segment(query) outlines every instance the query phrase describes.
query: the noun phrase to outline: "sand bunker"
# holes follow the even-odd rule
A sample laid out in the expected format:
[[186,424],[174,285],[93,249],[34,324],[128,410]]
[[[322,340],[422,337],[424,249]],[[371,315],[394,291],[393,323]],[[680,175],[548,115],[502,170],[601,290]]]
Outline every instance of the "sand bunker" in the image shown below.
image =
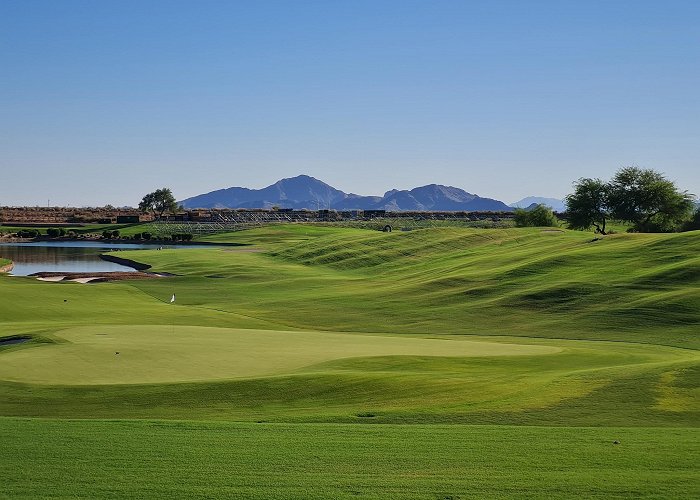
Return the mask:
[[30,275],[36,277],[37,280],[51,282],[55,282],[70,281],[80,283],[128,280],[135,279],[149,279],[166,277],[166,274],[137,272],[109,272],[87,273],[69,273],[47,272],[40,272]]

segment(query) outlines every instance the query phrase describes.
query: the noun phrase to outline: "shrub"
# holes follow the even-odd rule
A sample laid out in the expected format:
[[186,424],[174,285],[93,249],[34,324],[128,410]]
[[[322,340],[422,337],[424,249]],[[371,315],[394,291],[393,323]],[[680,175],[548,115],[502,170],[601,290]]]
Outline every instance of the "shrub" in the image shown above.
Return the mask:
[[557,218],[550,207],[541,204],[529,210],[519,208],[515,210],[514,220],[516,227],[558,227],[559,223]]
[[50,237],[55,238],[61,236],[61,232],[60,229],[56,228],[48,228],[47,231],[47,235]]
[[40,231],[33,229],[23,229],[17,232],[17,236],[21,238],[35,238],[41,235]]
[[141,236],[142,236],[142,238],[146,240],[150,240],[152,238],[152,234],[149,232],[143,232]]
[[111,239],[112,235],[112,232],[108,230],[104,230],[102,233],[102,237],[105,239]]
[[120,237],[120,231],[118,230],[113,230],[111,234],[112,238],[116,238],[115,239]]

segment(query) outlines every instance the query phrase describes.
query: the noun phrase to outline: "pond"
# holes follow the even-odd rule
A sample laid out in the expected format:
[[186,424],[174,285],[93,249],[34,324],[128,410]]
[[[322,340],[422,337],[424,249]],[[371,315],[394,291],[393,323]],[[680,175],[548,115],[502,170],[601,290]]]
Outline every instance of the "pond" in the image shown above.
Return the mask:
[[[148,249],[163,248],[186,248],[186,246],[170,246],[154,244],[130,243],[104,243],[97,241],[41,241],[21,243],[0,243],[0,257],[12,260],[15,266],[10,274],[18,276],[25,276],[38,272],[130,272],[136,269],[119,264],[102,260],[98,255],[114,250]],[[128,252],[124,252],[123,258],[128,258]]]

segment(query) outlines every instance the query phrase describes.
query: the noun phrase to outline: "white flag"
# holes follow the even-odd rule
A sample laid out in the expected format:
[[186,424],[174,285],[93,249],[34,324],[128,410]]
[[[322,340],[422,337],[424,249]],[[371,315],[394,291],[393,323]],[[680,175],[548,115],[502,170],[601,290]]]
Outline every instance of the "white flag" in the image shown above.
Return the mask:
[[175,294],[173,294],[170,300],[170,304],[171,303],[175,302]]

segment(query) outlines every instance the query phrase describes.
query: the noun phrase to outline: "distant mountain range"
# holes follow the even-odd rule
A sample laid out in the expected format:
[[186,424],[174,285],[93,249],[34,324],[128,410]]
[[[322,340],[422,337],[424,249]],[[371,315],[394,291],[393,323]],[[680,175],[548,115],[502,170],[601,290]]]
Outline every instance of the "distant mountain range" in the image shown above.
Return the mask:
[[344,192],[306,174],[284,179],[259,190],[240,187],[233,187],[218,190],[185,199],[179,202],[186,208],[269,208],[273,207],[299,209],[373,210],[402,211],[512,211],[513,208],[498,200],[478,196],[455,187],[432,184],[408,190],[390,190],[382,196],[365,196]]
[[509,206],[513,208],[530,208],[535,205],[543,204],[550,207],[556,212],[563,212],[567,209],[564,201],[559,199],[553,198],[537,197],[531,196],[510,204]]

